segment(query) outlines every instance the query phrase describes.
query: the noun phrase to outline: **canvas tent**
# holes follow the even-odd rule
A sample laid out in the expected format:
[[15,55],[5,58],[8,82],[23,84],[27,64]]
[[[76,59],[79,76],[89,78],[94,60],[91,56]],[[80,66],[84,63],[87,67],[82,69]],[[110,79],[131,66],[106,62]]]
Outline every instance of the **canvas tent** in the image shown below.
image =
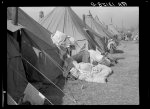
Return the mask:
[[13,39],[11,34],[9,33],[7,33],[7,91],[12,97],[15,101],[18,101],[21,96],[23,96],[23,93],[27,84],[27,80],[25,74],[25,70],[23,66],[23,64],[21,58],[21,54],[19,52],[19,46],[17,42]]
[[[8,6],[7,11],[7,91],[13,99],[14,99],[17,103],[19,99],[23,94],[23,92],[27,84],[27,82],[42,82],[46,83],[51,81],[55,81],[58,76],[62,75],[62,71],[61,67],[63,66],[63,60],[60,59],[60,55],[57,47],[53,44],[51,39],[49,38],[51,34],[50,32],[49,32],[39,24],[35,21],[19,8],[18,9],[18,26],[13,25],[11,21],[12,20],[11,15],[12,17],[12,8]],[[40,52],[38,57],[36,53],[33,48],[33,47],[38,49]],[[50,81],[46,80],[49,79]],[[19,77],[21,76],[22,78]]]
[[93,15],[85,15],[85,23],[92,28],[92,29],[103,37],[109,37],[103,32],[102,28],[99,27],[99,26],[94,20],[92,16]]
[[116,29],[113,24],[109,24],[111,25],[108,25],[108,28],[111,33],[115,35],[119,35],[119,33]]
[[[72,54],[77,54],[84,45],[88,40],[88,45],[92,48],[96,48],[96,45],[102,52],[106,52],[105,51],[104,39],[100,38],[98,34],[93,31],[90,27],[86,27],[86,28],[89,33],[89,34],[86,32],[85,28],[85,24],[83,22],[70,7],[57,7],[55,8],[39,22],[41,25],[51,32],[54,33],[57,31],[59,31],[74,38],[77,43],[78,43],[79,47],[77,46],[76,50],[74,50]],[[89,35],[90,33],[92,35]]]
[[113,36],[113,34],[109,31],[107,26],[106,26],[104,22],[102,23],[99,19],[97,15],[95,16],[95,20],[98,24],[99,22],[99,24],[105,33],[112,38]]
[[102,25],[103,27],[107,29],[107,27],[104,22],[103,22],[99,19],[97,15],[95,17],[95,21]]
[[85,15],[85,23],[90,27],[97,33],[101,35],[100,36],[106,37],[108,39],[112,37],[113,37],[113,35],[107,31],[108,30],[101,25],[103,24],[100,24],[95,20],[91,14],[87,15]]

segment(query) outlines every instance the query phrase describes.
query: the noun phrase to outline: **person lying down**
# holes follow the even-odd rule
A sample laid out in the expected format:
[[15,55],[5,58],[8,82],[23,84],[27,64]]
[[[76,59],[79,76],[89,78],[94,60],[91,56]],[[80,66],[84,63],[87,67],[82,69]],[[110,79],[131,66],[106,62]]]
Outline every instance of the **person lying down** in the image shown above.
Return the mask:
[[82,62],[78,63],[75,61],[72,62],[74,66],[70,71],[71,74],[75,77],[81,80],[84,80],[88,82],[104,83],[108,82],[107,81],[107,79],[108,75],[112,73],[112,69],[104,65],[99,64],[95,66],[90,63],[86,63]]

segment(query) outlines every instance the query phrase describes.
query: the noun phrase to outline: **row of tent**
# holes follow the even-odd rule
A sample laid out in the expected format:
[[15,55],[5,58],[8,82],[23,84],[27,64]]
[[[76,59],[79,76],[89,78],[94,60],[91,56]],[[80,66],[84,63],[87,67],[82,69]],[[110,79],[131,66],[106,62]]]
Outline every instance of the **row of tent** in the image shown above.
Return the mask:
[[40,24],[45,28],[51,32],[54,33],[57,31],[59,31],[73,37],[78,43],[80,47],[78,48],[77,53],[81,49],[85,42],[81,41],[85,39],[88,40],[89,45],[93,46],[94,44],[92,43],[94,43],[99,47],[101,52],[106,52],[107,50],[108,39],[112,38],[116,35],[120,36],[119,35],[119,34],[112,25],[108,26],[108,28],[103,24],[101,22],[98,17],[97,15],[94,20],[92,14],[88,15],[83,15],[83,20],[79,18],[77,14],[69,7],[58,7],[56,8],[55,8],[39,21]]
[[[50,82],[54,82],[61,74],[62,76],[63,71],[62,66],[63,68],[64,61],[61,57],[61,53],[57,47],[52,41],[50,37],[54,33],[58,30],[70,36],[74,37],[78,44],[79,45],[74,52],[76,55],[84,45],[88,43],[88,48],[96,50],[96,46],[103,53],[107,52],[107,40],[112,37],[112,33],[108,32],[106,28],[91,17],[91,20],[95,26],[95,29],[91,27],[87,24],[81,20],[73,10],[69,7],[58,7],[56,8],[46,16],[38,23],[29,16],[22,10],[18,7],[17,19],[18,17],[18,26],[12,24],[12,7],[8,7],[7,10],[7,93],[18,103],[19,99],[23,96],[25,88],[26,88],[28,83],[37,82],[41,82],[45,83]],[[36,54],[34,47],[39,51],[39,55]],[[49,81],[45,80],[46,77]]]

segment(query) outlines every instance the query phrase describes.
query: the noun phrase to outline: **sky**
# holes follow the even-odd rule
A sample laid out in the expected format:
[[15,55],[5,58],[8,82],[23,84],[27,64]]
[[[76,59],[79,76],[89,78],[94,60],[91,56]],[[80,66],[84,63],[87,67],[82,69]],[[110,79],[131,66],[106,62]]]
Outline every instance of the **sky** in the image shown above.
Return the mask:
[[[112,17],[112,22],[114,25],[119,27],[122,28],[122,24],[125,28],[137,27],[139,23],[139,7],[71,7],[76,14],[82,19],[82,15],[84,14],[87,15],[89,13],[89,9],[90,11],[95,18],[96,14],[102,22],[103,21],[106,25],[107,23],[107,25],[111,23],[111,19]],[[39,19],[39,12],[42,11],[44,12],[44,16],[45,16],[52,11],[55,7],[19,7],[35,20],[38,21]]]

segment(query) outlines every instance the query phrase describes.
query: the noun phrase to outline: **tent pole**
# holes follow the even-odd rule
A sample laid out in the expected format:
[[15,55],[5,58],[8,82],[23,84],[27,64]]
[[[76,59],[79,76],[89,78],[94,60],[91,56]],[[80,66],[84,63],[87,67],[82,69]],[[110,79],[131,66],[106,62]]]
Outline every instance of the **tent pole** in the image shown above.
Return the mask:
[[83,15],[83,22],[86,29],[85,17],[84,13]]
[[[12,7],[12,24],[16,25],[17,27],[18,25],[18,7]],[[21,38],[20,31],[17,31],[13,33],[15,39],[18,41],[19,45],[19,50],[21,53]]]
[[18,7],[12,7],[12,22],[14,25],[18,25]]

